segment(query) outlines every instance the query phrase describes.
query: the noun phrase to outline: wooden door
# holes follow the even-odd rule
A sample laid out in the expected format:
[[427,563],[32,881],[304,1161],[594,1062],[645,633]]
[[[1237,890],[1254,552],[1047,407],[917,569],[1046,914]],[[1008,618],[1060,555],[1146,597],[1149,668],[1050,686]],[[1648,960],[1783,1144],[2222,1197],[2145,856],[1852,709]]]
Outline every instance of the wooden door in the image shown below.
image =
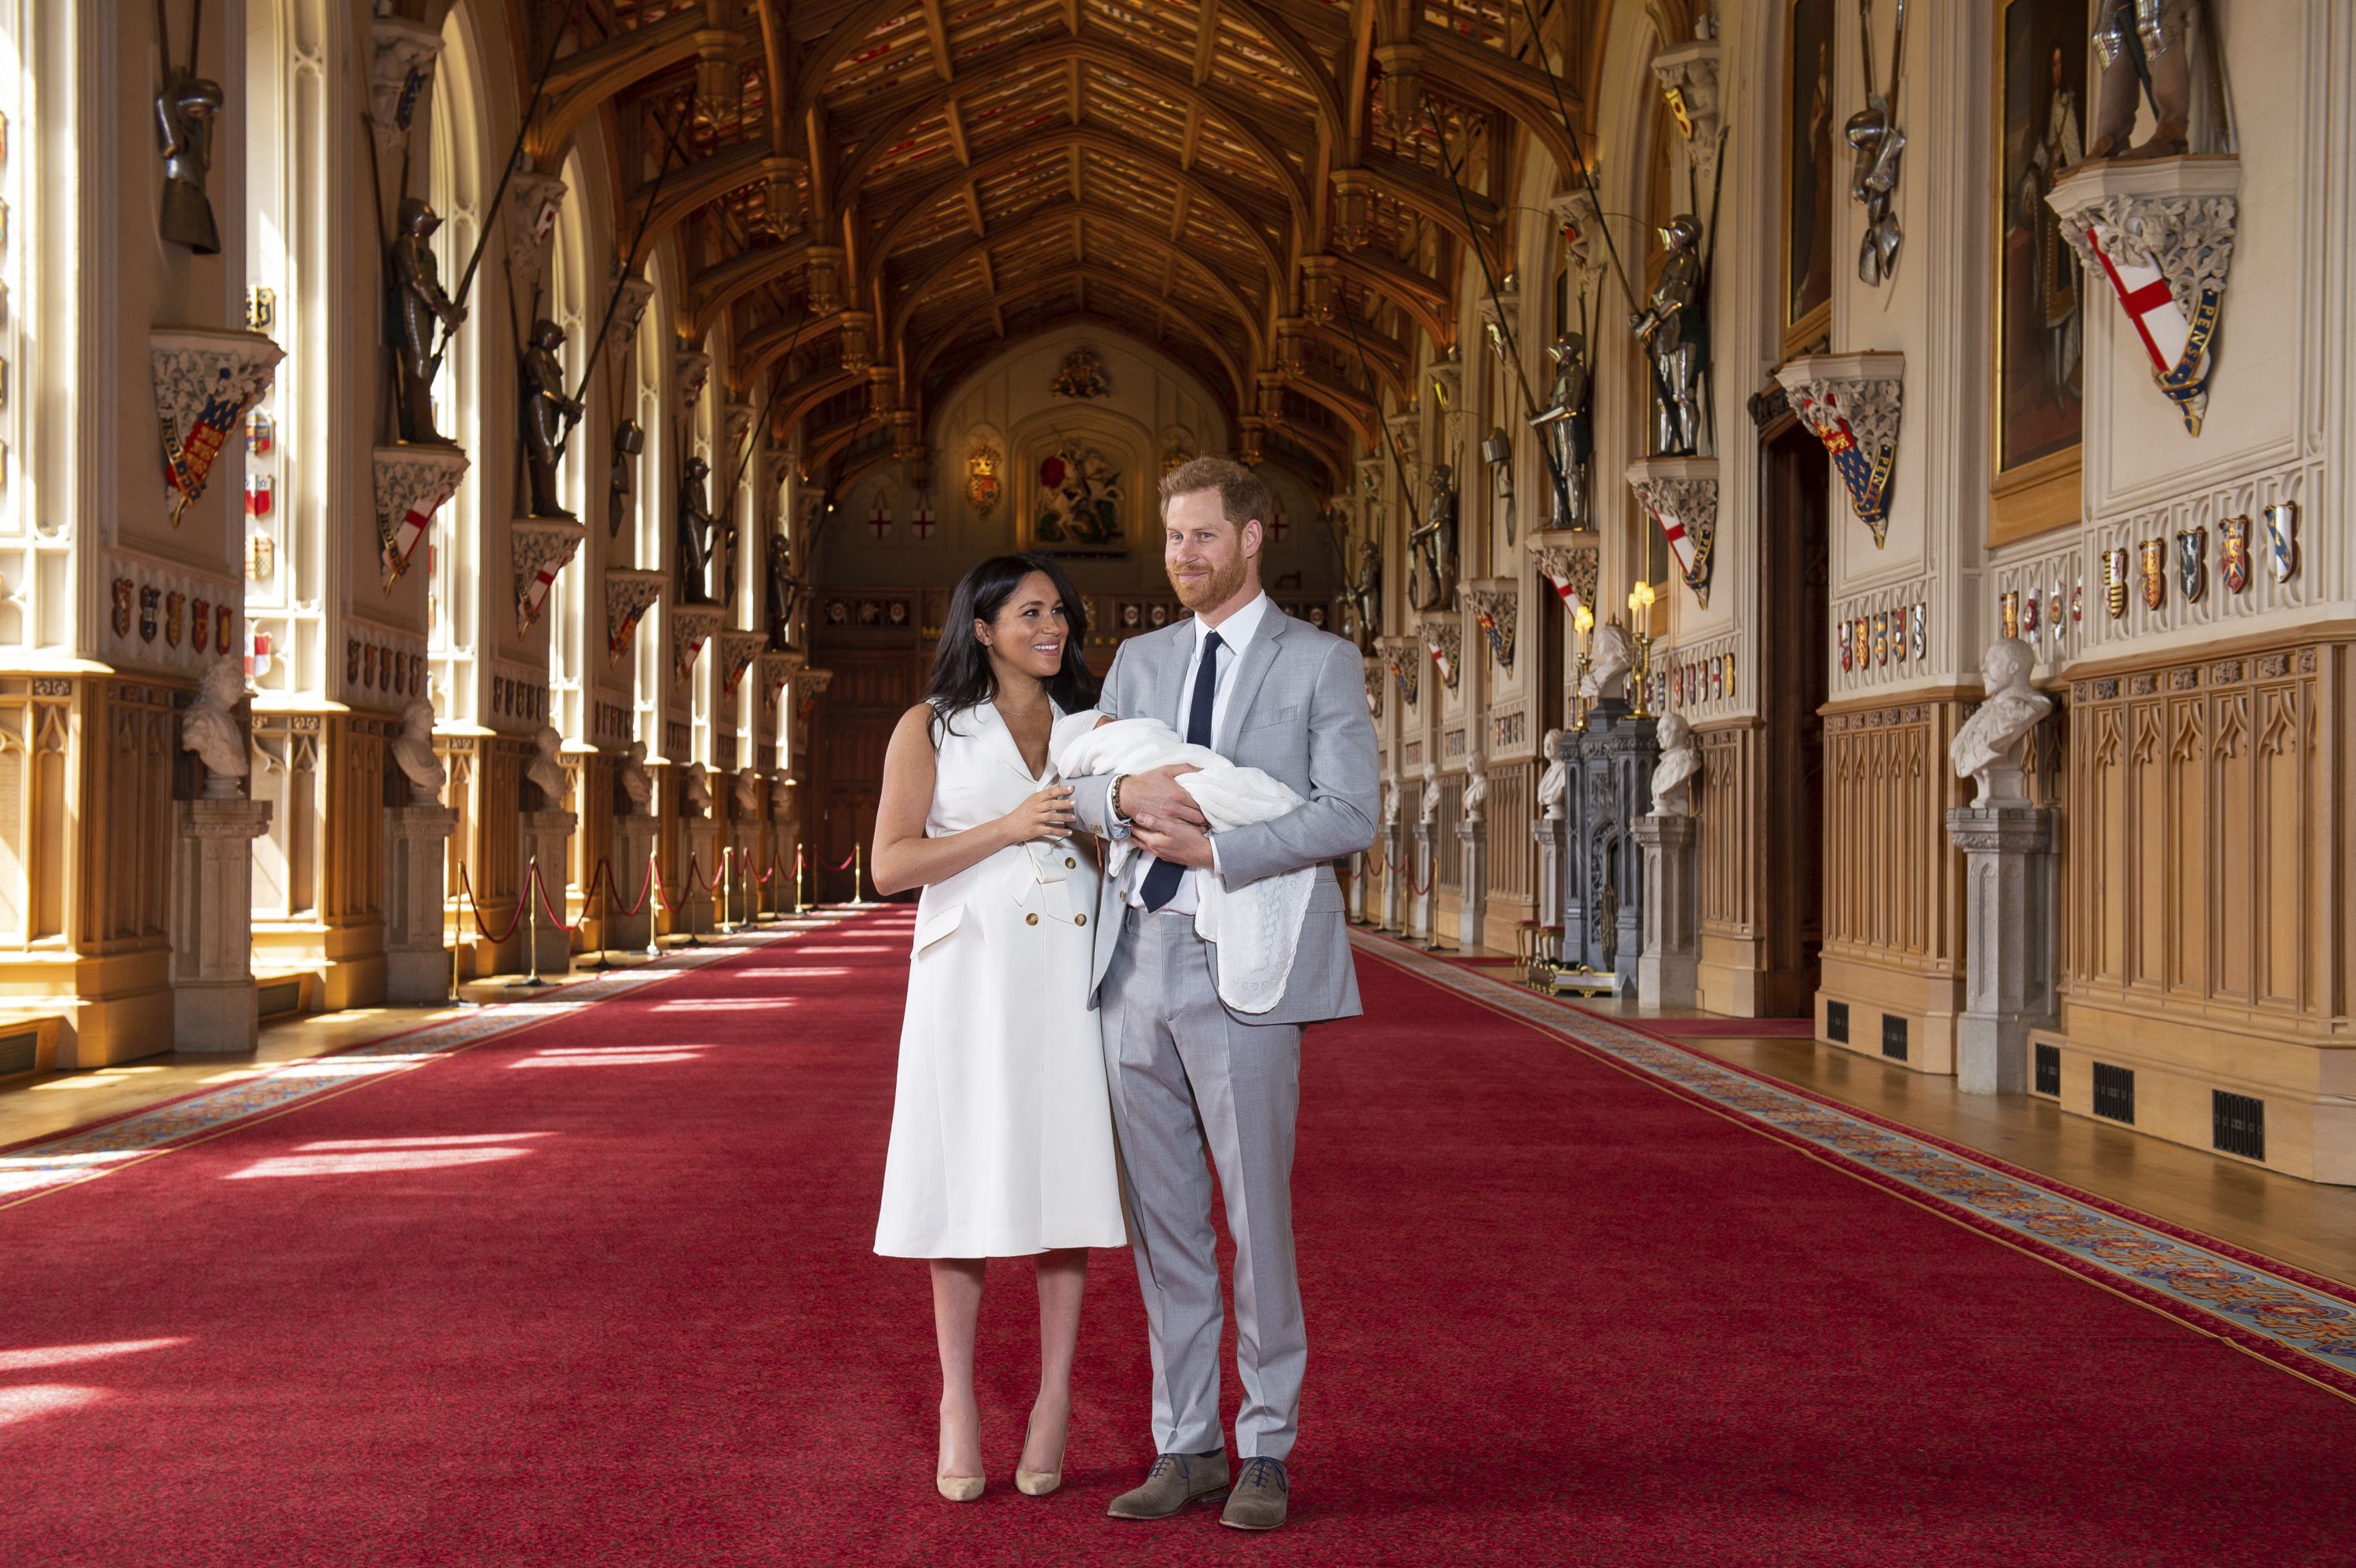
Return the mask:
[[1762,999],[1766,1016],[1800,1017],[1812,1014],[1823,939],[1824,750],[1822,709],[1828,697],[1830,471],[1821,443],[1795,419],[1788,417],[1768,430],[1762,446],[1762,704],[1764,732],[1764,816],[1762,918],[1766,968]]

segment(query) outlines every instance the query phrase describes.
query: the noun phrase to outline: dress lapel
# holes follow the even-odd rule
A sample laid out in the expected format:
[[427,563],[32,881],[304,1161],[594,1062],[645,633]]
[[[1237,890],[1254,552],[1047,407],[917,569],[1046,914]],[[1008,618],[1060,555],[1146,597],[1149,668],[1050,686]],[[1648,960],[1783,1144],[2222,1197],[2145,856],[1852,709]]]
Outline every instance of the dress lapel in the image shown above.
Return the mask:
[[1245,715],[1279,656],[1280,640],[1290,626],[1290,618],[1271,602],[1263,613],[1260,627],[1247,647],[1233,679],[1215,749],[1224,755],[1231,756],[1233,744]]
[[993,702],[986,702],[971,711],[980,725],[983,739],[999,759],[1027,782],[1036,784],[1037,780],[1025,763],[1019,747]]

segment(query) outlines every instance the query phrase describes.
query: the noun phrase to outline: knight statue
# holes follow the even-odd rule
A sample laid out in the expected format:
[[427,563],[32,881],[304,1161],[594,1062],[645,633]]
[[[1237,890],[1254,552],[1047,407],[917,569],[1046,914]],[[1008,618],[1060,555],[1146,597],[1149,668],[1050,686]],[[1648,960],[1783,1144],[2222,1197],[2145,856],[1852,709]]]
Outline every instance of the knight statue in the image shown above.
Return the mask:
[[1547,443],[1559,483],[1554,490],[1550,525],[1551,528],[1590,530],[1594,527],[1590,504],[1593,434],[1590,379],[1583,335],[1566,332],[1548,349],[1557,368],[1550,401],[1528,421]]
[[713,555],[715,525],[707,503],[705,481],[712,469],[701,456],[691,456],[683,465],[680,494],[678,529],[678,597],[680,603],[700,605],[712,603],[708,588],[708,569]]
[[1648,348],[1655,406],[1653,456],[1697,455],[1706,427],[1710,348],[1700,224],[1690,214],[1678,214],[1658,231],[1667,252],[1646,311],[1631,316],[1631,325]]
[[[2193,83],[2192,0],[2098,0],[2093,43],[2099,63],[2094,119],[2088,159],[2121,158],[2144,159],[2179,155],[2190,152]],[[2129,142],[2140,102],[2147,94],[2155,125],[2146,140],[2130,147]]]
[[1451,607],[1454,603],[1457,570],[1457,497],[1451,466],[1443,464],[1433,465],[1428,484],[1430,496],[1424,522],[1411,530],[1408,540],[1412,563],[1410,595],[1412,607],[1422,612],[1438,612]]
[[545,317],[537,321],[522,361],[523,419],[531,517],[572,517],[558,495],[557,471],[562,445],[571,428],[584,415],[584,404],[569,395],[564,368],[557,351],[566,340],[563,329]]
[[165,240],[187,246],[199,256],[219,254],[220,248],[218,228],[206,188],[214,124],[224,101],[221,85],[186,69],[176,69],[155,102],[166,175],[159,229]]
[[466,312],[444,292],[430,239],[442,221],[424,200],[408,197],[401,203],[399,226],[390,251],[391,327],[398,362],[397,410],[399,436],[403,442],[449,444],[434,429],[431,387],[442,361],[436,333],[454,330],[466,320]]

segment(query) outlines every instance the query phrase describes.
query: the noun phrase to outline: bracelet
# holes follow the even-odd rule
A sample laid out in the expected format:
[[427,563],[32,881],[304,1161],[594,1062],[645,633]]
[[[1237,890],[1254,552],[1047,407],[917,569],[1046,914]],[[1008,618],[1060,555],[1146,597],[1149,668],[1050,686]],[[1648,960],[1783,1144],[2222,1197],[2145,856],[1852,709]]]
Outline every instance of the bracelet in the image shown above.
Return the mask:
[[1125,814],[1121,811],[1119,793],[1121,784],[1129,775],[1116,775],[1108,787],[1108,805],[1110,816],[1116,819],[1126,820]]

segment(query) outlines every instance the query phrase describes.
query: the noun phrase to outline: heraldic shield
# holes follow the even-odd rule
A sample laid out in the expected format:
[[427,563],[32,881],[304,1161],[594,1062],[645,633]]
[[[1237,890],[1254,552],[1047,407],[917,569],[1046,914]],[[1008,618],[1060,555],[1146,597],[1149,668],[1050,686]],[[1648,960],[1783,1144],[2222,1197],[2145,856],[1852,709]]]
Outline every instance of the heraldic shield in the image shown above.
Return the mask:
[[2207,531],[2206,528],[2197,527],[2177,532],[2176,537],[2179,589],[2187,603],[2198,603],[2205,593],[2208,571],[2206,557]]
[[2297,573],[2300,558],[2297,532],[2300,512],[2299,504],[2292,500],[2270,504],[2265,510],[2271,575],[2278,584],[2287,582]]
[[2166,589],[2166,541],[2163,537],[2139,542],[2138,549],[2142,601],[2147,609],[2157,611],[2164,604]]
[[2115,619],[2124,616],[2126,608],[2128,560],[2127,550],[2122,546],[2106,550],[2103,553],[2105,607],[2110,617]]
[[2221,525],[2221,547],[2220,575],[2226,589],[2236,595],[2242,593],[2249,584],[2251,569],[2250,540],[2252,522],[2246,515],[2224,519]]

